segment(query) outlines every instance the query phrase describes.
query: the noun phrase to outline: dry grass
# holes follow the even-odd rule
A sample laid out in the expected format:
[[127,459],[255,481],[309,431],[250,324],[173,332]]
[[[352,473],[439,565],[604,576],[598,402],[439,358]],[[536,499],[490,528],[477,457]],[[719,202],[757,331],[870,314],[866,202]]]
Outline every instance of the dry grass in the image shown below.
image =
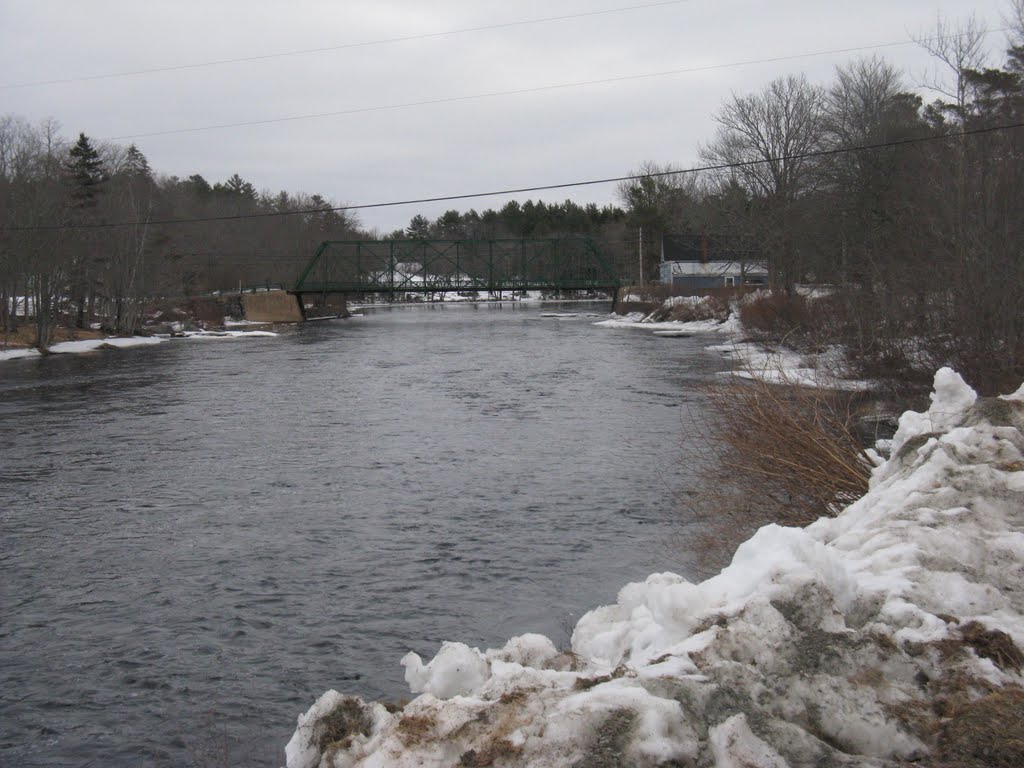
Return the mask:
[[747,298],[739,304],[739,318],[747,332],[757,339],[779,341],[785,338],[792,338],[810,330],[813,317],[809,301],[800,294],[779,292],[764,292]]
[[458,766],[468,768],[483,768],[494,765],[495,761],[517,758],[523,749],[506,739],[497,739],[481,749],[470,749],[461,755]]
[[697,568],[712,572],[726,563],[736,546],[764,524],[805,525],[824,515],[834,515],[866,492],[871,471],[857,428],[858,395],[753,380],[731,379],[714,383],[704,388],[709,414],[696,426],[703,437],[692,465],[697,468],[692,478],[690,495],[681,499],[684,509],[702,526],[696,545],[701,558]]
[[933,755],[938,766],[964,768],[1019,768],[1024,765],[1024,691],[1018,688],[1006,688],[973,701],[964,702],[954,710],[939,731],[937,749]]
[[373,723],[368,711],[357,699],[349,698],[342,701],[327,715],[320,720],[318,724],[319,735],[318,744],[321,754],[326,754],[349,747],[354,736],[361,734],[368,734],[372,728]]
[[772,384],[755,379],[750,381],[732,380],[711,385],[705,391],[716,422],[716,430],[711,442],[719,462],[719,471],[725,470],[740,487],[762,496],[766,495],[780,502],[777,522],[800,525],[808,523],[824,514],[833,514],[862,495],[867,489],[870,467],[857,434],[855,411],[856,397],[814,389]]
[[619,664],[610,674],[598,676],[593,678],[577,678],[574,684],[574,690],[586,690],[610,681],[624,677],[636,677],[636,672],[623,664]]
[[964,640],[976,653],[980,657],[989,659],[1002,670],[1007,672],[1011,671],[1019,673],[1024,665],[1024,655],[1008,634],[999,630],[986,629],[980,622],[972,621],[963,625],[960,630]]
[[399,738],[407,747],[413,747],[424,743],[433,738],[436,721],[434,717],[429,715],[404,715],[399,722],[396,731]]
[[726,298],[715,296],[709,296],[693,301],[688,301],[669,307],[663,305],[651,314],[650,319],[655,322],[664,322],[669,321],[684,322],[714,320],[722,322],[728,318],[730,306]]

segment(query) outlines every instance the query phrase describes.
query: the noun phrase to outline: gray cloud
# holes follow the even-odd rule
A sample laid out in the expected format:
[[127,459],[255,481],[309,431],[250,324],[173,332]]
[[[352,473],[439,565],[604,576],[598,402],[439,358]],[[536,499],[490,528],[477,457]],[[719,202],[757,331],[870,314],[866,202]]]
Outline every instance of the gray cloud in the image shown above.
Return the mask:
[[[82,131],[97,138],[463,96],[904,40],[933,23],[937,11],[955,18],[971,11],[961,0],[830,2],[694,0],[684,3],[615,14],[211,67],[1,91],[4,113],[59,120],[68,136]],[[340,202],[363,203],[562,182],[624,174],[644,160],[692,164],[698,143],[713,135],[712,113],[730,92],[754,90],[778,75],[804,71],[812,81],[827,83],[835,66],[853,58],[852,53],[573,88],[323,118],[134,139],[158,171],[183,176],[198,172],[214,182],[237,172],[260,189],[317,192]],[[219,0],[215,2],[142,3],[113,0],[97,3],[0,1],[0,72],[5,83],[64,78],[289,51],[620,7],[624,0],[527,0],[518,3],[392,0],[365,2]],[[435,216],[448,207],[480,209],[501,204],[501,198],[364,212],[361,221],[386,231],[403,225],[417,212]],[[926,69],[928,58],[914,45],[879,51],[908,71],[908,86]],[[613,186],[543,193],[544,200],[614,201]],[[973,6],[991,27],[999,26],[1003,3],[993,0]],[[997,62],[1006,36],[996,33],[988,39]]]

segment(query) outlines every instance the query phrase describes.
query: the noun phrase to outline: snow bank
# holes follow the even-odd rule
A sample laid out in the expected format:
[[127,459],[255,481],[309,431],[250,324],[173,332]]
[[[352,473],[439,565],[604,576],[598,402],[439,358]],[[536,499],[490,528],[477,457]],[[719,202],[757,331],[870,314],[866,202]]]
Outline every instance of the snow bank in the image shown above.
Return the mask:
[[768,349],[762,344],[751,342],[742,342],[734,340],[728,343],[706,347],[710,351],[716,352],[734,361],[734,369],[729,373],[740,378],[755,379],[770,383],[851,391],[865,391],[876,387],[875,383],[867,380],[848,379],[832,373],[843,369],[844,351],[837,346],[815,355],[804,355],[787,348]]
[[[427,665],[413,653],[402,660],[411,689],[420,695],[398,713],[329,691],[302,718],[287,751],[287,767],[504,765],[769,766],[894,766],[926,757],[936,746],[938,700],[955,707],[1004,686],[1022,683],[1019,649],[1024,642],[1024,388],[1008,398],[979,400],[954,371],[938,372],[930,409],[902,417],[891,458],[875,468],[868,493],[838,516],[799,530],[768,525],[739,547],[730,566],[699,585],[667,572],[623,587],[615,604],[589,611],[574,629],[571,651],[559,653],[549,640],[534,634],[512,639],[503,649],[483,651],[448,642]],[[325,715],[342,704],[361,713],[359,724],[324,741]]]
[[32,357],[39,357],[41,353],[37,350],[33,348],[13,348],[15,349],[0,350],[0,361],[18,359]]
[[74,354],[94,351],[106,347],[126,348],[138,346],[148,346],[161,343],[163,339],[155,337],[111,337],[107,338],[61,342],[50,346],[48,351],[52,354]]
[[[173,335],[160,335],[145,337],[113,337],[62,342],[50,346],[48,352],[52,354],[79,354],[109,348],[124,348],[156,345],[172,339],[201,339],[254,338],[277,337],[278,333],[267,331],[189,331],[177,333]],[[0,361],[40,356],[39,350],[33,349],[20,349],[0,350]]]
[[[787,348],[770,349],[759,343],[741,341],[744,329],[735,311],[723,322],[714,319],[687,321],[654,321],[659,312],[648,315],[634,312],[624,316],[613,313],[609,318],[593,324],[601,327],[642,330],[665,336],[684,336],[694,333],[719,333],[732,337],[728,343],[712,345],[706,348],[734,361],[734,368],[729,374],[741,378],[756,379],[770,383],[853,391],[869,390],[876,386],[874,382],[843,378],[835,373],[843,369],[845,353],[841,347],[834,347],[818,354],[804,355]],[[678,307],[697,307],[708,299],[704,297],[671,297],[662,304],[662,310]],[[767,294],[759,291],[741,296],[738,301],[742,303]]]
[[[62,342],[50,346],[48,352],[52,354],[79,354],[112,347],[121,348],[159,344],[164,339],[153,337],[110,337],[101,339],[92,339]],[[0,351],[0,361],[32,357],[40,357],[41,353],[36,349],[16,349]]]
[[683,332],[704,333],[735,333],[736,325],[731,319],[724,322],[713,320],[645,322],[645,316],[641,313],[631,313],[625,316],[613,315],[606,320],[595,322],[594,325],[602,327],[618,329],[631,329],[649,332],[659,330],[678,330]]

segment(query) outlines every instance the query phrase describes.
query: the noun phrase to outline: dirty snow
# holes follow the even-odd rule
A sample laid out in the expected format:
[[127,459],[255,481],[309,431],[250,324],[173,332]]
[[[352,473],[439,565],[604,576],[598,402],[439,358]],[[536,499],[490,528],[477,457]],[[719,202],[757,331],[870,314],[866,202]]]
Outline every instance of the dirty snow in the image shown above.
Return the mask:
[[[571,652],[558,652],[549,640],[534,634],[512,639],[503,649],[483,651],[448,642],[428,664],[412,653],[402,660],[415,699],[396,714],[330,691],[303,715],[286,750],[287,768],[484,765],[551,766],[621,765],[764,766],[893,766],[928,758],[929,736],[899,712],[927,712],[941,686],[1000,686],[1024,683],[1019,671],[981,656],[967,641],[967,622],[1006,633],[1020,648],[1024,641],[1024,387],[1010,398],[980,400],[952,370],[938,372],[930,409],[902,417],[891,458],[874,469],[868,493],[835,518],[822,519],[803,530],[768,525],[739,547],[730,566],[700,584],[666,572],[623,587],[615,603],[586,613],[573,631]],[[320,750],[321,716],[346,700],[362,706],[370,726]]]

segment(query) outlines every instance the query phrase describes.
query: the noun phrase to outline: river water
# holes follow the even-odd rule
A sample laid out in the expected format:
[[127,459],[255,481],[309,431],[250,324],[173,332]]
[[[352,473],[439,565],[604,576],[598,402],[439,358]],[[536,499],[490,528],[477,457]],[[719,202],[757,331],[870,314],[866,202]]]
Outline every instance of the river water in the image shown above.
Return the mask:
[[608,305],[573,305],[578,318],[542,318],[539,307],[507,304],[374,309],[363,317],[287,329],[276,338],[174,341],[154,347],[0,363],[0,766],[280,766],[296,717],[329,687],[374,698],[409,697],[398,661],[410,649],[429,659],[445,638],[493,648],[512,635],[537,630],[566,645],[571,624],[587,609],[613,601],[619,586],[660,570],[688,571],[687,527],[672,499],[684,486],[692,424],[701,418],[697,384],[722,366],[704,338],[672,339],[592,325]]

